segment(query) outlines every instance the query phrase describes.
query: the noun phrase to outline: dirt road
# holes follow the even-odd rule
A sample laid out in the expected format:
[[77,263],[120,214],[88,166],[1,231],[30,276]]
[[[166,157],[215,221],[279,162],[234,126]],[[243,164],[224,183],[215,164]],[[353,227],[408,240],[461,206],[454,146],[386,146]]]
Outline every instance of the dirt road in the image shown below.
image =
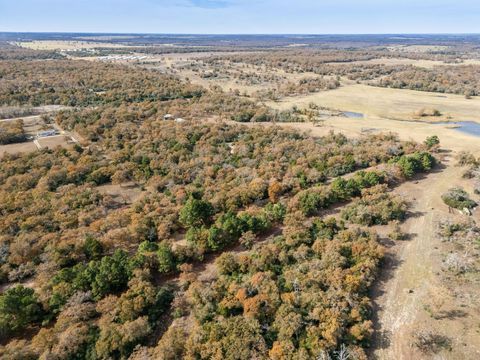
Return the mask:
[[[466,180],[462,179],[462,170],[452,165],[455,160],[447,159],[444,168],[426,176],[417,182],[407,182],[395,190],[411,203],[411,215],[401,229],[410,235],[410,239],[404,242],[397,243],[389,249],[384,272],[373,293],[376,318],[376,332],[374,337],[371,358],[380,360],[441,359],[474,359],[473,354],[477,352],[479,337],[475,330],[466,325],[465,318],[454,318],[438,321],[427,311],[435,302],[439,302],[452,309],[456,306],[454,299],[445,294],[445,287],[440,277],[442,257],[442,242],[438,234],[438,222],[442,219],[463,219],[464,215],[449,213],[440,196],[454,184],[465,185]],[[432,331],[452,339],[451,350],[446,349],[437,354],[423,354],[413,345],[415,336],[420,331]],[[473,341],[467,345],[459,334],[463,331],[472,331]],[[477,318],[469,320],[477,321]]]

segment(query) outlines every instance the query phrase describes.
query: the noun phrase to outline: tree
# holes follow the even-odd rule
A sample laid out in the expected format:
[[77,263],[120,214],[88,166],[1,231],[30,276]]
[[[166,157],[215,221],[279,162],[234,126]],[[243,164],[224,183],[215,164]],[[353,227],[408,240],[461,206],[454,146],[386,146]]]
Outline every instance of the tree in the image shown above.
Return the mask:
[[279,181],[275,180],[273,180],[269,185],[268,190],[268,194],[269,198],[272,203],[276,203],[278,200],[283,190],[282,185]]
[[226,252],[221,255],[216,259],[215,264],[217,266],[219,273],[225,275],[231,275],[238,270],[238,265],[236,257],[233,253],[230,252]]
[[187,336],[186,330],[180,325],[171,325],[162,337],[154,351],[155,358],[161,360],[175,360],[184,358],[185,348],[185,344]]
[[33,289],[27,288],[21,285],[9,289],[2,295],[0,295],[0,333],[3,337],[22,330],[28,325],[41,319],[42,309]]
[[299,200],[300,208],[304,215],[309,216],[313,215],[317,211],[321,208],[323,204],[323,200],[320,194],[312,191],[307,191],[303,193],[300,196]]
[[175,268],[175,260],[174,255],[169,244],[165,242],[163,242],[158,245],[157,255],[158,263],[158,268],[159,272],[166,273],[174,270]]
[[239,316],[232,317],[223,319],[211,324],[207,327],[198,329],[200,333],[190,337],[192,341],[187,348],[187,358],[207,358],[212,359],[216,358],[245,360],[249,359],[264,358],[262,355],[267,353],[267,345],[261,334],[262,331],[260,323],[256,320]]
[[416,172],[415,164],[413,163],[409,157],[403,156],[402,156],[397,163],[401,170],[403,175],[407,178],[410,178],[414,176]]
[[116,250],[112,256],[106,256],[102,258],[98,266],[94,280],[92,284],[92,292],[96,299],[100,299],[105,295],[121,289],[125,287],[128,281],[130,274],[128,267],[128,257],[127,253],[121,250]]
[[179,219],[182,224],[186,227],[199,227],[210,223],[214,214],[214,210],[212,205],[209,202],[194,198],[195,197],[190,197],[185,204],[181,210],[179,215]]

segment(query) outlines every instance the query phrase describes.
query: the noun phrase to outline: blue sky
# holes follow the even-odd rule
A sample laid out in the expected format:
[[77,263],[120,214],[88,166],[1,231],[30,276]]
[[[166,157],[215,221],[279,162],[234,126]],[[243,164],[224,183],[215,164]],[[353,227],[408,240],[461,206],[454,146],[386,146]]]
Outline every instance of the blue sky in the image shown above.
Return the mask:
[[0,0],[0,31],[92,32],[147,33],[255,33],[323,34],[388,33],[480,33],[480,0],[259,0],[255,1],[251,0]]

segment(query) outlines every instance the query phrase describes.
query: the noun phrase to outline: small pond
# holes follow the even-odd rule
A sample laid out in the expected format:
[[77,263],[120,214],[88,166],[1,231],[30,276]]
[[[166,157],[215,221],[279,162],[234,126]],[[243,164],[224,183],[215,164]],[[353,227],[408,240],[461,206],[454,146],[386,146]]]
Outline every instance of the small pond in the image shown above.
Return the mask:
[[470,135],[476,136],[480,136],[480,123],[475,122],[471,121],[461,121],[457,122],[436,122],[435,125],[451,125],[455,127],[452,127],[452,131],[453,130],[459,131]]
[[[480,123],[472,121],[459,121],[457,122],[434,122],[433,125],[451,126],[451,130],[462,132],[467,134],[475,136],[480,137]],[[345,117],[350,118],[364,118],[364,114],[356,112],[346,111],[341,112]]]
[[356,112],[346,111],[344,111],[343,114],[345,117],[350,118],[364,118],[364,114]]

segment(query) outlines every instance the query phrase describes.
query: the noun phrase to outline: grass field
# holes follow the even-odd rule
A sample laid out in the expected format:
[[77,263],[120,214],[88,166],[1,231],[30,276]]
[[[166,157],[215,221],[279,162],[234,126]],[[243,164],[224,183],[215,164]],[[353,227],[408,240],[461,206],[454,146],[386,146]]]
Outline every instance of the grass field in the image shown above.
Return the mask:
[[27,142],[23,143],[2,145],[0,147],[0,156],[1,156],[6,153],[11,153],[9,154],[18,153],[22,153],[36,151],[37,149],[36,145],[32,142]]
[[63,41],[45,40],[40,41],[20,42],[15,44],[22,47],[31,49],[36,50],[79,50],[101,48],[126,48],[131,47],[126,45],[101,42],[103,43],[88,41]]
[[290,98],[285,98],[278,102],[269,102],[268,105],[274,108],[284,110],[289,109],[294,105],[300,107],[305,107],[312,103],[322,106],[345,111],[351,111],[363,113],[367,116],[403,120],[417,120],[413,113],[423,108],[432,108],[438,110],[444,115],[434,120],[445,120],[450,116],[454,121],[467,120],[480,122],[480,98],[467,99],[462,95],[444,94],[398,89],[382,88],[359,84],[341,86],[339,89]]

